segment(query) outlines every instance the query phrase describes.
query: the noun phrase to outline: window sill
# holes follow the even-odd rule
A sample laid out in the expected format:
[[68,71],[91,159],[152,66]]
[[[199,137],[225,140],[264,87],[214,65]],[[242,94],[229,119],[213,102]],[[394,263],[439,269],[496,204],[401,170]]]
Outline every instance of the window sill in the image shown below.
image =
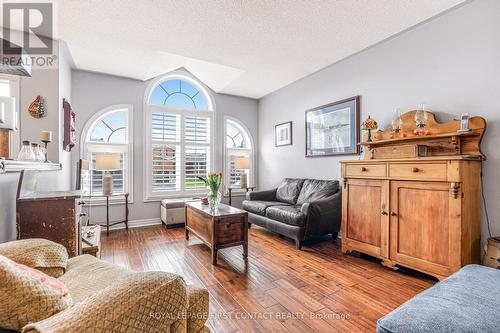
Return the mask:
[[164,199],[189,198],[195,198],[206,197],[208,190],[206,192],[190,193],[175,193],[155,195],[151,196],[147,196],[143,198],[143,202],[159,202]]

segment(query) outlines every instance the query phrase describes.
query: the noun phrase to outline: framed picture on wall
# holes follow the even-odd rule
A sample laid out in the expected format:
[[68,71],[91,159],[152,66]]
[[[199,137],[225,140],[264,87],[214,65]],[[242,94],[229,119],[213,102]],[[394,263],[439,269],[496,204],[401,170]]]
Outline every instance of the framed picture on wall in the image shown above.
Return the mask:
[[292,145],[293,141],[292,140],[292,121],[287,122],[276,125],[275,126],[275,146],[277,147],[281,146]]
[[351,98],[346,99],[311,109],[305,112],[306,140],[306,157],[330,156],[341,155],[352,155],[359,154],[360,122],[360,96],[356,96]]

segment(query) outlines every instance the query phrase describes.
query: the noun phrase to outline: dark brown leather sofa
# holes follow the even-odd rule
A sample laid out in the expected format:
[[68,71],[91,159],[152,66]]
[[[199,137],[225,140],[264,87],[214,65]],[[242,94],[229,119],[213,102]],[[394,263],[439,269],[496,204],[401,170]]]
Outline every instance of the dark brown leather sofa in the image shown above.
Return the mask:
[[341,192],[338,181],[328,180],[285,178],[277,188],[265,191],[248,192],[242,206],[249,214],[249,221],[267,229],[295,240],[296,246],[300,250],[303,241],[319,235],[330,234],[336,240],[341,224]]

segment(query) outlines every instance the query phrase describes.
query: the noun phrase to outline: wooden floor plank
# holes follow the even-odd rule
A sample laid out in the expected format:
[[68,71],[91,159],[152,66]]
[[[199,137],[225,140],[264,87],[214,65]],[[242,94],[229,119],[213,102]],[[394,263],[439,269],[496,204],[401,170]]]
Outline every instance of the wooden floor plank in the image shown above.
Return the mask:
[[210,296],[210,315],[206,325],[214,332],[230,333],[241,332],[372,332],[376,326],[376,320],[420,292],[433,285],[436,280],[408,270],[406,275],[381,266],[378,260],[364,256],[344,256],[341,252],[338,243],[326,237],[304,243],[303,251],[296,250],[293,242],[258,227],[252,227],[249,236],[249,260],[243,260],[241,247],[228,248],[220,251],[217,266],[212,266],[210,259],[210,250],[194,236],[185,242],[183,228],[167,229],[161,226],[111,231],[109,237],[103,233],[101,255],[102,259],[124,267],[142,271],[159,270],[181,274],[188,283],[208,288]]

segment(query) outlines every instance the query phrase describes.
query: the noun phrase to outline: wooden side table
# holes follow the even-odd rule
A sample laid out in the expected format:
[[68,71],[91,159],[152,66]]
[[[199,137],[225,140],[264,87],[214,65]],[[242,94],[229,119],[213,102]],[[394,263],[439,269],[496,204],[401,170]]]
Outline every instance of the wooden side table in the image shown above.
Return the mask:
[[233,188],[229,187],[228,189],[229,195],[229,201],[228,203],[230,207],[232,204],[232,191],[238,189],[245,189],[247,193],[248,192],[250,191],[248,190],[254,191],[255,187],[253,185],[252,187],[240,188]]
[[[89,254],[94,256],[100,259],[101,240],[100,242],[101,230],[101,226],[96,225],[92,226],[82,227],[82,254]],[[89,237],[87,233],[91,228],[93,232]]]
[[[129,209],[128,202],[129,193],[124,193],[122,194],[103,195],[99,196],[92,196],[92,198],[101,197],[105,197],[106,199],[106,223],[105,225],[97,224],[88,224],[91,225],[99,225],[103,227],[106,227],[106,233],[108,237],[109,235],[109,228],[112,226],[123,223],[125,224],[126,230],[128,230],[129,213]],[[109,205],[110,207],[109,198],[112,197],[116,197],[119,196],[124,196],[125,200],[125,220],[110,222],[109,213]]]

